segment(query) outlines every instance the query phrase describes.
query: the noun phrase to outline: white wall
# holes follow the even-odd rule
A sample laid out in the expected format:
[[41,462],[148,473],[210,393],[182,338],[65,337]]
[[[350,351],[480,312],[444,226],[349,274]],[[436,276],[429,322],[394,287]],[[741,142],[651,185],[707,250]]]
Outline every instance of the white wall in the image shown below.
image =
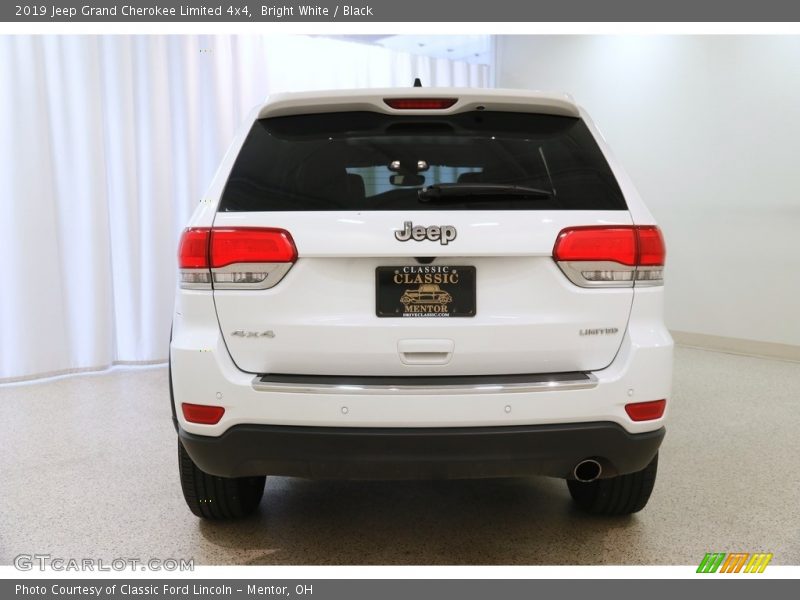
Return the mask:
[[382,48],[322,38],[283,35],[245,36],[50,36],[0,36],[0,255],[4,263],[0,292],[0,382],[113,365],[166,360],[176,277],[176,250],[179,234],[203,194],[245,111],[269,93],[321,88],[410,86],[417,75],[429,85],[488,86],[487,66],[411,55]]
[[667,323],[672,330],[800,346],[800,36],[575,36],[500,36],[497,40],[497,86],[568,91],[587,109],[634,180],[643,197],[664,231],[668,245],[667,294]]

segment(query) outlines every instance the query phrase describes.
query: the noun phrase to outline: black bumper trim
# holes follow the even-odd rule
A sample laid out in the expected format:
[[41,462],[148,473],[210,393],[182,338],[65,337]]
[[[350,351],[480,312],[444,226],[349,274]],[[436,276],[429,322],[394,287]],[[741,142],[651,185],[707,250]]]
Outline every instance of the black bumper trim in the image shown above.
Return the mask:
[[347,428],[258,425],[235,425],[218,437],[191,434],[180,428],[179,436],[188,453],[200,469],[212,475],[231,477],[259,475],[292,476],[313,479],[422,479],[519,476],[540,475],[569,478],[575,465],[586,458],[593,458],[603,465],[603,478],[642,470],[656,454],[665,434],[665,428],[639,434],[630,434],[618,424],[609,422],[564,424],[496,427],[413,428]]

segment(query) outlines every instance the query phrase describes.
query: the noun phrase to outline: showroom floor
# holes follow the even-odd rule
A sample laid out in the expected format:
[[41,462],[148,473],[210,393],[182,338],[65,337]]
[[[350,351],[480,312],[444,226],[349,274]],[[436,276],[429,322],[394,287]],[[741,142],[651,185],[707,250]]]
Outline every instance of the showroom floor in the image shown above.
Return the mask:
[[662,450],[657,484],[648,508],[629,518],[591,518],[573,510],[563,481],[537,478],[489,481],[390,482],[318,482],[281,478],[269,479],[260,511],[254,517],[235,523],[200,522],[185,508],[177,478],[175,439],[168,408],[166,371],[163,367],[60,379],[31,385],[0,387],[2,453],[0,457],[0,564],[9,564],[18,553],[45,553],[64,558],[194,558],[197,564],[697,564],[708,551],[774,552],[773,564],[800,564],[800,411],[798,407],[800,364],[680,348],[676,352],[675,383],[670,428]]

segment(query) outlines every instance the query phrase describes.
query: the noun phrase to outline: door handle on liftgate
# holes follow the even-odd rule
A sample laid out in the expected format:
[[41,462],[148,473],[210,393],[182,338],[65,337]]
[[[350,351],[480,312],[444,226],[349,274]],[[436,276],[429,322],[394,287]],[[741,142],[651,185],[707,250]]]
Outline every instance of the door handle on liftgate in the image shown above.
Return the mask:
[[453,340],[445,339],[407,339],[398,341],[398,350],[401,362],[408,365],[443,365],[450,362],[454,349],[454,344]]

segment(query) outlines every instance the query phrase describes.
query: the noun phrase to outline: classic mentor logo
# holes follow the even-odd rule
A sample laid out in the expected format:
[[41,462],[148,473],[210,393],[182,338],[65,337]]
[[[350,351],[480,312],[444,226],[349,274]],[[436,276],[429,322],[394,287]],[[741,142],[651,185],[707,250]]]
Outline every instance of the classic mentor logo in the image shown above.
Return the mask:
[[769,563],[773,557],[773,553],[706,553],[699,565],[696,572],[701,573],[763,573]]

